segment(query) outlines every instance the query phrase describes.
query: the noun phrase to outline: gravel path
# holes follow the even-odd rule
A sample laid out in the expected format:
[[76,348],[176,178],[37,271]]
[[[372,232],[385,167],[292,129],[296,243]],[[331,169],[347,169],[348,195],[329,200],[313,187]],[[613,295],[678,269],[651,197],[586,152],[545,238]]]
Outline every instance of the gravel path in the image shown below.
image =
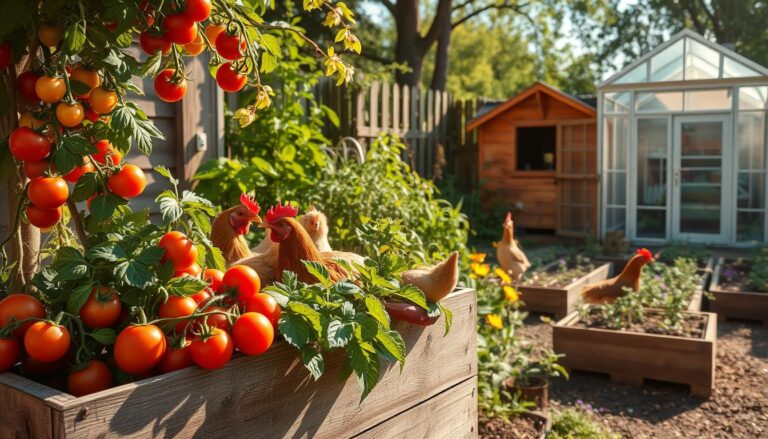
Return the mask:
[[[596,418],[613,431],[632,438],[768,438],[768,328],[756,323],[718,322],[718,333],[716,382],[714,396],[710,400],[690,395],[687,386],[656,382],[650,382],[641,387],[612,383],[606,375],[576,371],[569,381],[556,381],[550,391],[550,401],[553,408],[578,405],[577,401],[591,405],[597,413]],[[542,322],[538,316],[530,316],[522,333],[524,337],[529,338],[537,345],[551,347],[552,330],[548,324]]]

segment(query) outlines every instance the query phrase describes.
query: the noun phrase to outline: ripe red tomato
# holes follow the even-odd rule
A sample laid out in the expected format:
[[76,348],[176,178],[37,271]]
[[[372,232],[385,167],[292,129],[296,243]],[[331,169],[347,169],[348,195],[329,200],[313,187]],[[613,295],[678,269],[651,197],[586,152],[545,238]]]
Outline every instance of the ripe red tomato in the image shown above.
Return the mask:
[[237,288],[237,294],[238,302],[244,303],[260,291],[260,279],[256,271],[249,267],[244,265],[235,265],[227,270],[224,275],[222,282],[228,288]]
[[[13,51],[12,47],[10,43],[6,41],[0,43],[0,69],[5,69],[9,67],[13,64]],[[210,11],[210,2],[209,4],[209,13]]]
[[108,157],[112,165],[119,165],[122,159],[122,154],[107,140],[99,140],[93,145],[97,148],[98,152],[92,155],[93,159],[97,162],[103,165],[107,164]]
[[216,50],[221,57],[228,60],[236,60],[241,58],[246,48],[246,41],[238,35],[231,35],[227,32],[222,32],[216,37],[215,44]]
[[[229,331],[231,326],[228,317],[224,314],[220,313],[216,313],[198,319],[198,328],[202,326],[204,321],[208,326],[218,328],[224,331]],[[227,312],[226,308],[219,306],[211,306],[206,308],[204,312]]]
[[212,5],[210,0],[187,0],[183,13],[189,20],[196,22],[200,22],[206,20],[210,16]]
[[16,78],[16,86],[19,93],[24,99],[30,102],[38,102],[40,99],[35,90],[36,83],[40,77],[39,75],[31,71],[25,71]]
[[155,33],[145,29],[140,35],[139,40],[140,46],[144,52],[150,55],[154,55],[158,50],[162,50],[162,54],[168,54],[171,49],[172,42],[167,40],[164,35]]
[[275,299],[270,295],[263,293],[257,293],[246,301],[246,312],[254,312],[262,314],[267,317],[272,324],[273,327],[277,327],[278,322],[281,314],[281,308]]
[[210,289],[217,293],[222,293],[226,290],[223,285],[223,279],[224,273],[219,270],[210,268],[203,271],[203,280],[207,281]]
[[193,299],[198,305],[202,303],[207,301],[212,296],[207,287],[194,294],[190,296],[189,297]]
[[[31,318],[39,318],[41,319],[46,317],[46,312],[43,303],[33,296],[21,293],[16,294],[12,294],[8,296],[0,302],[0,328],[4,327],[13,321],[19,321]],[[18,327],[12,334],[16,337],[23,337],[28,328],[34,322],[26,322]]]
[[191,357],[190,344],[186,343],[182,348],[170,348],[165,354],[156,368],[162,373],[169,373],[173,371],[180,370],[194,365],[194,362]]
[[24,336],[24,343],[25,351],[31,356],[39,361],[48,362],[52,362],[60,359],[66,354],[70,346],[70,335],[68,329],[61,325],[57,325],[47,321],[36,321],[27,330]]
[[19,361],[21,352],[19,343],[17,339],[10,337],[0,338],[0,373],[4,372],[10,369]]
[[68,173],[63,177],[67,182],[76,183],[83,174],[96,171],[94,167],[86,157],[86,162],[81,166],[77,166]]
[[94,88],[98,87],[101,83],[101,81],[98,72],[86,68],[82,66],[77,66],[72,69],[70,76],[70,81],[78,81],[88,86],[89,90],[85,93],[81,94],[76,94],[73,90],[73,96],[77,98],[88,98]]
[[[197,308],[197,302],[191,297],[186,297],[170,296],[166,302],[160,305],[158,312],[158,316],[161,318],[175,318],[188,316],[194,313]],[[183,320],[176,323],[176,329],[177,333],[183,332],[187,324],[187,321]]]
[[50,103],[55,103],[61,100],[66,95],[66,85],[65,80],[59,77],[43,76],[37,80],[35,87],[35,92],[43,102]]
[[239,317],[235,322],[232,329],[232,336],[234,340],[235,346],[239,351],[247,355],[258,355],[267,351],[272,344],[274,337],[274,329],[272,324],[268,318],[262,314],[255,312],[246,312]]
[[216,80],[219,87],[228,92],[236,92],[241,90],[245,85],[247,81],[247,77],[234,69],[231,62],[228,62],[221,65],[216,72]]
[[39,161],[46,157],[50,154],[51,146],[50,141],[44,136],[27,127],[17,127],[11,134],[9,138],[9,147],[12,154],[17,160],[26,161]]
[[196,262],[198,254],[197,249],[192,241],[185,235],[178,231],[167,232],[159,241],[158,246],[166,250],[161,260],[163,262],[170,260],[177,270],[187,268]]
[[57,47],[59,43],[62,39],[64,35],[64,31],[61,27],[45,24],[41,24],[38,29],[38,37],[41,42],[45,45],[49,47]]
[[205,45],[201,34],[198,34],[193,41],[185,45],[184,46],[184,53],[191,56],[195,56],[201,54],[205,48]]
[[114,91],[106,89],[100,86],[92,90],[90,97],[90,106],[92,110],[99,114],[105,114],[111,112],[117,104],[118,100],[117,93]]
[[27,219],[32,225],[41,229],[47,229],[56,225],[61,219],[63,215],[63,210],[61,206],[51,209],[45,209],[39,208],[33,205],[28,205],[25,210]]
[[113,326],[121,316],[122,306],[119,295],[113,289],[106,287],[101,287],[97,289],[94,288],[85,303],[80,310],[79,314],[83,322],[90,328],[107,328]]
[[192,359],[199,367],[210,370],[221,368],[231,359],[234,349],[234,345],[230,336],[228,333],[218,328],[213,328],[210,336],[199,336],[193,340],[190,347]]
[[86,108],[85,111],[85,119],[86,119],[91,122],[95,122],[100,119],[99,118],[99,114],[94,111],[90,108]]
[[25,161],[23,165],[25,175],[30,179],[37,178],[43,176],[45,172],[49,170],[50,163],[46,160],[41,160],[39,161]]
[[178,269],[175,269],[173,277],[179,277],[187,275],[194,277],[199,277],[202,271],[202,269],[197,263],[193,263],[193,264],[187,267],[182,268]]
[[67,380],[68,393],[74,396],[78,397],[98,392],[112,387],[112,374],[108,366],[103,362],[99,360],[91,360],[88,365],[84,368],[71,372]]
[[109,177],[108,182],[108,187],[110,191],[119,196],[125,198],[132,198],[141,194],[144,190],[146,186],[146,178],[144,172],[137,166],[130,164],[124,164],[121,169]]
[[163,30],[166,36],[171,42],[182,45],[192,42],[197,34],[197,24],[183,14],[175,14],[173,15],[167,15],[163,21]]
[[187,82],[185,78],[174,80],[175,69],[163,69],[154,80],[154,87],[157,94],[160,99],[166,102],[177,102],[183,98],[187,90]]
[[69,195],[69,189],[65,180],[60,177],[41,177],[30,181],[28,188],[28,197],[34,206],[43,209],[53,209],[62,205],[66,202]]
[[118,367],[125,372],[135,374],[148,371],[158,364],[165,352],[166,348],[166,340],[164,334],[157,326],[151,325],[137,325],[133,326],[129,326],[120,332],[115,342],[114,348],[115,356],[115,360]]
[[61,125],[70,128],[80,125],[84,118],[84,110],[82,105],[78,103],[72,104],[61,102],[56,106],[56,116]]

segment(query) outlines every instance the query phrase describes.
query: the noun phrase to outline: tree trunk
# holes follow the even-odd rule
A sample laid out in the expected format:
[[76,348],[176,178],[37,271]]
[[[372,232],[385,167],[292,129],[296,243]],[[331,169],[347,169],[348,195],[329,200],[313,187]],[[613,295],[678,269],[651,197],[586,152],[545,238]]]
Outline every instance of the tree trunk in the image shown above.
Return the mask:
[[[436,90],[444,91],[446,89],[449,55],[449,49],[451,34],[451,14],[443,14],[435,19],[440,19],[441,23],[436,23],[439,27],[440,32],[437,39],[437,46],[434,70],[431,82],[430,88]],[[450,8],[450,2],[449,0],[448,5]]]
[[407,65],[411,70],[407,72],[397,71],[396,76],[396,82],[401,85],[418,86],[420,82],[423,68],[424,54],[422,48],[422,38],[419,32],[419,0],[397,0],[394,13],[394,19],[396,24],[397,40],[395,50],[395,62]]

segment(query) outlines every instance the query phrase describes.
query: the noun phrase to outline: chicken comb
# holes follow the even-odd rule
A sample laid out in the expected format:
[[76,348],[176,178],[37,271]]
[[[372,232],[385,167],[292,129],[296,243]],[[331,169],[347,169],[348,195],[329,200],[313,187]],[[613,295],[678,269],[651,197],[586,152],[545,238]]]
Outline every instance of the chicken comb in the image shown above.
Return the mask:
[[512,221],[511,214],[511,212],[508,212],[505,219],[504,223],[506,223]]
[[298,209],[290,205],[290,201],[283,206],[279,200],[277,205],[270,207],[265,216],[265,220],[268,222],[273,222],[281,218],[288,217],[295,217],[298,213]]
[[251,197],[244,193],[242,193],[240,199],[241,204],[247,208],[253,215],[258,215],[260,211],[260,207],[254,197]]
[[646,248],[639,248],[636,253],[639,255],[642,255],[645,259],[645,260],[649,262],[654,260],[652,253]]

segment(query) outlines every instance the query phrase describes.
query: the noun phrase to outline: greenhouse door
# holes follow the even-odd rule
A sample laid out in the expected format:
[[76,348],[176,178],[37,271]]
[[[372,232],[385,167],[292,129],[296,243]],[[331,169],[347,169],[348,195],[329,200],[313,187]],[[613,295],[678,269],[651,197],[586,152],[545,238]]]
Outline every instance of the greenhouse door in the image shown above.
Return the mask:
[[580,121],[561,124],[558,131],[556,170],[557,196],[558,209],[557,218],[557,234],[563,236],[585,237],[596,232],[597,222],[597,186],[598,182],[597,167],[597,152],[596,125],[594,121]]
[[730,117],[726,115],[702,115],[698,116],[679,116],[674,119],[673,184],[672,193],[673,239],[705,243],[725,243],[729,241],[730,220],[728,196],[732,193],[730,173],[730,145]]

